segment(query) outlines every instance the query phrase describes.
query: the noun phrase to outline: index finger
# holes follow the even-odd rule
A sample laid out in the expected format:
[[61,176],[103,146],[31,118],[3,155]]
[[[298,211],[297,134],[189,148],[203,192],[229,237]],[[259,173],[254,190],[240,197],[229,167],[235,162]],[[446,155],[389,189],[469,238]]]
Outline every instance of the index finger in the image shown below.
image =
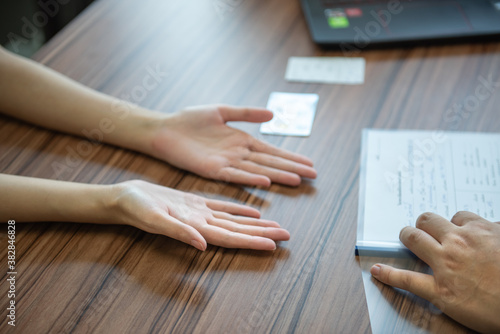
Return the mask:
[[265,153],[286,159],[293,161],[312,167],[313,165],[312,160],[300,154],[294,153],[284,149],[279,148],[275,146],[256,139],[251,143],[250,149],[255,152]]
[[273,113],[269,110],[261,108],[237,107],[222,105],[217,107],[220,114],[225,122],[236,121],[243,121],[247,122],[260,123],[268,121],[273,118]]
[[417,228],[424,231],[441,243],[441,240],[451,231],[457,227],[452,223],[439,215],[429,212],[427,212],[422,214],[417,218],[416,225]]
[[400,239],[403,244],[417,256],[430,266],[433,267],[434,261],[441,252],[442,247],[440,243],[430,235],[424,231],[410,226],[407,226],[401,230],[400,235]]

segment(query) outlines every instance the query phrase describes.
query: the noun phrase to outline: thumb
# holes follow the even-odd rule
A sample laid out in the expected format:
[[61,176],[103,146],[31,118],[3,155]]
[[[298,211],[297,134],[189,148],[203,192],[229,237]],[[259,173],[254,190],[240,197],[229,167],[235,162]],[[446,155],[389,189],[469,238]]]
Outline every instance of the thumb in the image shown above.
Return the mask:
[[408,291],[431,302],[435,299],[436,293],[436,285],[433,276],[407,270],[402,270],[394,268],[390,266],[380,264],[376,264],[371,268],[370,272],[376,279],[385,284]]
[[175,218],[170,216],[163,217],[164,221],[160,222],[159,227],[156,233],[165,235],[190,245],[202,251],[205,251],[207,247],[207,243],[203,236],[196,229],[191,226],[185,224]]
[[228,106],[219,106],[218,110],[220,114],[225,122],[236,121],[241,121],[257,123],[267,122],[273,118],[273,113],[269,110],[261,108],[236,107]]

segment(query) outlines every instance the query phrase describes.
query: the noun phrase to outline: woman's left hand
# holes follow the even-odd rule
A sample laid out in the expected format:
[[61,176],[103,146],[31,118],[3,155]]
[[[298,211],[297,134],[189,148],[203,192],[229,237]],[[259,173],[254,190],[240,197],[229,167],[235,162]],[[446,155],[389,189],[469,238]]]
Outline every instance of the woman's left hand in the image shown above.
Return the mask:
[[150,154],[175,166],[192,172],[207,178],[257,186],[268,186],[273,182],[293,186],[300,185],[301,177],[316,178],[317,174],[310,159],[306,157],[274,146],[259,140],[244,132],[226,125],[230,121],[242,121],[260,123],[271,120],[273,116],[270,110],[255,108],[242,108],[226,106],[203,106],[190,108],[168,116],[154,133],[151,148]]

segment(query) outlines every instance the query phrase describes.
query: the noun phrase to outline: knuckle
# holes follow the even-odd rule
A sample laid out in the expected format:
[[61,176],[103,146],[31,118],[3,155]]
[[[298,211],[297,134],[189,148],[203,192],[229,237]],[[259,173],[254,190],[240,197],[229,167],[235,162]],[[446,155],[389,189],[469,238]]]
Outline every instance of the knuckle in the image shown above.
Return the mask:
[[400,239],[404,239],[407,243],[414,244],[418,243],[422,240],[423,236],[422,230],[404,228],[406,229],[401,230]]
[[458,262],[455,256],[451,255],[445,255],[444,259],[442,260],[443,268],[445,268],[454,272],[462,269],[463,267],[462,263]]
[[437,294],[443,302],[447,302],[448,303],[453,301],[455,296],[455,292],[448,284],[444,284],[442,283],[437,286],[436,290]]
[[390,269],[385,269],[385,267],[382,276],[387,284],[406,290],[407,290],[411,287],[412,281],[412,280],[411,276],[406,273],[392,268]]
[[450,245],[454,250],[459,251],[464,251],[468,249],[470,247],[469,242],[465,236],[465,238],[460,235],[456,234],[450,234],[447,239],[450,244]]
[[417,227],[424,225],[428,223],[432,220],[433,216],[433,214],[429,212],[424,212],[426,213],[422,213],[417,219],[416,224]]
[[453,222],[458,220],[459,221],[466,217],[469,213],[466,211],[459,211],[455,213],[451,219],[452,223]]
[[405,290],[411,290],[411,288],[413,281],[411,276],[406,273],[401,273],[399,283],[400,287]]
[[466,225],[465,230],[471,231],[464,236],[469,236],[474,234],[475,232],[476,234],[480,231],[489,232],[493,230],[494,225],[490,222],[486,220],[476,220]]

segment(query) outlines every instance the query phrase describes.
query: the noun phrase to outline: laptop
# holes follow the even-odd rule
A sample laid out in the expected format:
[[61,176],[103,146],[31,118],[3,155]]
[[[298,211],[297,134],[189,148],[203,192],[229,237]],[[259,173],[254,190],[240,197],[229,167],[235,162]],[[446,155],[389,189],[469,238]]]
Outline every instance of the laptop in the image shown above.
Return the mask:
[[496,38],[500,41],[500,0],[301,0],[301,5],[307,21],[311,35],[314,41],[320,45],[340,47],[343,51],[358,51],[364,48],[386,44],[410,44],[440,41],[464,40],[473,41],[482,38]]

